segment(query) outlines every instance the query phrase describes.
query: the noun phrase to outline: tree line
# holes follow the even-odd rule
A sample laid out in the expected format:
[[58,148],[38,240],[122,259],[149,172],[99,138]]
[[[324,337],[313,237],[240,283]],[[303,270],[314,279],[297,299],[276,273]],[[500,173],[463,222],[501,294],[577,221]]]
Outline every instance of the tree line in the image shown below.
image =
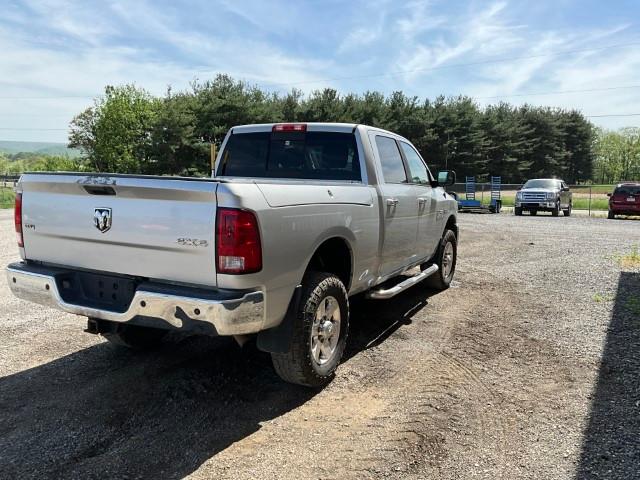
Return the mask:
[[86,160],[78,158],[72,158],[68,156],[47,154],[30,152],[23,152],[12,154],[0,152],[0,175],[17,175],[27,171],[80,171],[87,170]]
[[312,92],[307,96],[295,89],[283,95],[272,93],[225,75],[219,75],[215,79],[192,83],[187,91],[174,92],[170,87],[162,97],[154,96],[134,85],[111,86],[88,108],[74,117],[70,125],[69,147],[81,149],[82,157],[71,161],[75,170],[170,175],[209,175],[210,144],[220,145],[229,128],[237,124],[283,122],[310,122],[317,121],[362,123],[394,131],[410,139],[425,158],[432,170],[447,168],[456,170],[460,179],[469,174],[482,181],[492,175],[500,175],[505,183],[519,183],[529,178],[554,176],[561,177],[570,183],[591,181],[614,181],[633,173],[633,163],[628,167],[609,167],[619,158],[608,154],[612,142],[603,140],[612,133],[596,129],[579,111],[546,107],[518,106],[502,103],[481,108],[473,99],[464,96],[421,100],[398,91],[386,96],[378,92],[342,95],[330,88]]
[[640,180],[640,128],[634,127],[627,127],[616,132],[599,129],[596,133],[593,147],[595,157],[593,179],[595,183],[614,183],[621,180]]

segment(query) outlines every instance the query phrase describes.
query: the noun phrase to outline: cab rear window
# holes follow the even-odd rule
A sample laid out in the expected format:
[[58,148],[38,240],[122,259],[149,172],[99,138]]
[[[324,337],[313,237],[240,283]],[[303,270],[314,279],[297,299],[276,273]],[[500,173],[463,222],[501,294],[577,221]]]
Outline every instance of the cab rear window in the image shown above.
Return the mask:
[[286,178],[361,181],[360,163],[354,134],[337,132],[254,132],[252,133],[235,133],[230,136],[222,155],[218,175],[223,176],[270,178]]

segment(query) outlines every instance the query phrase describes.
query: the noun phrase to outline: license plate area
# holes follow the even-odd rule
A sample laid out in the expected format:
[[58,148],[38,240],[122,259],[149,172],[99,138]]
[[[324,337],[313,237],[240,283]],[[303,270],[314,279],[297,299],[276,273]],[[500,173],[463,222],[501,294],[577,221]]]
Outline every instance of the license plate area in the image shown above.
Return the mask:
[[56,280],[58,289],[63,300],[67,303],[122,313],[128,309],[136,290],[136,283],[132,278],[84,272],[70,272],[57,275]]

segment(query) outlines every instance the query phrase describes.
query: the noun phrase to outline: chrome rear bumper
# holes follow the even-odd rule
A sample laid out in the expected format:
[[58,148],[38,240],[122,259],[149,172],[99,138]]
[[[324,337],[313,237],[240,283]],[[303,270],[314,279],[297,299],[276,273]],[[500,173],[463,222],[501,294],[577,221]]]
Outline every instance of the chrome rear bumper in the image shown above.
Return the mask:
[[66,271],[62,269],[45,267],[20,262],[11,264],[6,269],[8,283],[14,295],[19,298],[74,314],[115,322],[125,323],[171,329],[194,330],[217,335],[239,335],[258,332],[262,329],[264,318],[264,296],[262,291],[232,291],[224,290],[208,291],[148,282],[139,284],[127,309],[123,312],[66,302],[60,292],[58,277]]

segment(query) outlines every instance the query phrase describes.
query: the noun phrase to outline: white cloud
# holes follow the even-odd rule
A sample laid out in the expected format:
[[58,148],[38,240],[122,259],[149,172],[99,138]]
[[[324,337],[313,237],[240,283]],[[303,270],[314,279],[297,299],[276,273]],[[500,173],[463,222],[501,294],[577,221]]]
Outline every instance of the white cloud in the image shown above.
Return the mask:
[[[553,53],[619,44],[630,40],[626,34],[628,24],[612,25],[602,22],[601,26],[593,29],[577,28],[568,30],[536,29],[512,18],[508,3],[497,2],[483,5],[483,10],[471,9],[426,35],[417,28],[411,29],[412,19],[400,19],[397,24],[405,26],[405,32],[410,33],[412,41],[401,46],[389,69],[399,74],[389,76],[388,84],[394,83],[396,89],[403,88],[407,94],[433,97],[439,94],[465,94],[478,98],[481,104],[493,103],[502,99],[518,104],[525,103],[575,108],[587,114],[632,113],[640,112],[640,89],[625,89],[606,91],[599,94],[587,92],[571,94],[519,96],[527,92],[548,92],[638,84],[637,78],[640,71],[640,49],[616,47],[610,50],[596,50],[589,52],[557,55]],[[593,118],[594,123],[614,128],[636,120],[627,118]]]
[[[49,30],[45,30],[48,41],[34,41],[30,30],[19,31],[0,24],[0,71],[11,73],[0,80],[1,97],[24,97],[83,96],[87,98],[0,98],[0,138],[66,141],[66,131],[1,130],[5,128],[66,128],[72,117],[91,104],[91,97],[100,95],[108,84],[135,83],[155,94],[162,94],[170,83],[177,89],[186,88],[193,78],[209,78],[220,72],[255,82],[276,84],[304,82],[323,77],[333,67],[326,61],[292,55],[272,45],[245,37],[222,38],[196,31],[187,31],[172,17],[154,9],[152,5],[139,2],[132,4],[113,3],[113,8],[103,14],[100,26],[93,33],[92,23],[86,19],[87,12],[65,2],[49,2],[46,6],[36,5],[29,15],[34,15],[32,23],[40,24],[50,8],[57,11],[54,18],[66,17]],[[111,34],[135,28],[146,36],[144,42],[129,44],[108,41]],[[176,55],[170,57],[162,54],[164,48],[176,50]],[[92,41],[67,44],[90,36]],[[29,20],[22,15],[13,20]]]
[[[403,90],[410,95],[467,94],[479,97],[508,96],[503,99],[516,103],[552,104],[595,114],[640,112],[640,89],[624,89],[595,93],[508,97],[529,92],[548,92],[639,84],[640,49],[631,47],[554,56],[547,53],[631,42],[630,24],[600,21],[597,27],[552,28],[545,24],[536,26],[515,6],[502,1],[461,6],[435,0],[414,1],[401,5],[391,0],[370,0],[349,10],[340,2],[297,3],[223,0],[214,6],[203,0],[191,0],[188,6],[175,4],[158,8],[156,2],[115,0],[100,6],[78,0],[24,0],[20,3],[7,3],[0,18],[0,97],[23,96],[83,96],[87,98],[23,99],[0,99],[0,127],[43,128],[66,128],[71,117],[90,104],[92,96],[99,95],[107,84],[135,83],[158,95],[171,83],[175,89],[185,88],[194,77],[209,78],[220,71],[280,91],[297,85],[307,91],[330,85],[344,92],[379,89],[385,92]],[[65,141],[65,131],[0,131],[0,138]],[[602,125],[615,126],[638,119],[593,119]],[[480,99],[483,104],[499,99]]]
[[24,4],[30,10],[30,14],[21,18],[30,31],[54,41],[60,40],[59,36],[66,36],[82,44],[97,45],[107,36],[118,32],[111,23],[108,16],[95,15],[90,3],[80,2],[76,0],[25,0]]
[[414,37],[421,32],[420,28],[406,29],[404,33],[411,32],[413,42],[407,42],[407,46],[403,49],[394,67],[397,71],[407,71],[406,77],[407,81],[422,78],[428,74],[429,69],[437,68],[473,53],[478,56],[499,55],[519,46],[523,43],[518,33],[521,27],[510,25],[498,16],[505,9],[506,5],[503,1],[489,5],[485,10],[477,11],[472,11],[464,18],[459,18],[454,22],[449,22],[449,26],[445,29],[448,39],[443,35],[439,35],[420,41]]
[[[526,51],[532,58],[486,66],[480,70],[481,79],[469,83],[467,93],[479,99],[481,104],[493,103],[502,100],[518,104],[550,105],[563,108],[580,110],[586,115],[606,115],[622,113],[638,113],[640,109],[640,88],[614,88],[640,84],[637,80],[640,69],[640,51],[633,46],[569,53],[562,53],[585,49],[585,45],[602,45],[601,40],[607,45],[617,45],[611,38],[624,29],[614,28],[609,33],[601,32],[561,35],[548,33]],[[609,128],[617,128],[637,121],[631,117],[604,117],[591,119],[594,123]],[[555,52],[562,54],[558,55],[537,56]]]
[[379,24],[378,26],[362,27],[350,32],[347,36],[341,43],[338,48],[338,52],[341,53],[352,51],[358,48],[369,46],[379,39],[381,38],[382,32]]
[[448,19],[443,15],[438,15],[434,13],[435,8],[430,8],[433,2],[426,0],[416,0],[407,3],[401,11],[404,15],[395,22],[395,30],[402,36],[405,41],[411,41],[421,34],[428,31],[445,25]]
[[395,9],[394,4],[386,0],[375,0],[370,3],[370,7],[368,10],[362,9],[358,9],[358,16],[353,19],[347,34],[340,42],[337,49],[337,54],[356,54],[364,52],[371,53],[371,49],[376,47],[376,43],[380,42],[384,40],[387,32],[387,24],[389,20],[390,10]]

